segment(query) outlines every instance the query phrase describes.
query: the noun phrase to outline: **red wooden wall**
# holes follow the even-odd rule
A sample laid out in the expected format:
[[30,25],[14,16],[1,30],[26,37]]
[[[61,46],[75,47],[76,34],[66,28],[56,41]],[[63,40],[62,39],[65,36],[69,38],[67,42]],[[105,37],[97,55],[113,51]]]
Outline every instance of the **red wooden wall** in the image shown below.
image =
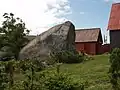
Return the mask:
[[93,42],[87,42],[83,43],[79,42],[76,42],[76,50],[79,51],[86,53],[91,55],[102,54],[106,52],[109,52],[110,50],[110,45],[108,44],[102,45],[101,43]]
[[95,55],[96,53],[96,43],[76,43],[76,47],[77,51],[80,51],[88,54]]
[[105,44],[101,46],[102,52],[103,53],[110,52],[110,44]]

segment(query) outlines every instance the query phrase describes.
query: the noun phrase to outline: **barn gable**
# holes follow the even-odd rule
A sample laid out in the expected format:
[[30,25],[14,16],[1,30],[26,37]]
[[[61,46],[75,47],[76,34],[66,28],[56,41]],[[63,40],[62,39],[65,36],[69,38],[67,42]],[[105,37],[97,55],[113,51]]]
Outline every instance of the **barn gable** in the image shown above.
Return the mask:
[[101,32],[101,29],[99,28],[91,28],[89,29],[78,29],[74,32],[76,32],[76,38],[75,42],[98,42],[98,41],[102,43],[103,43]]
[[120,48],[120,44],[119,40],[120,36],[120,3],[116,3],[112,4],[112,6],[109,20],[108,24],[108,28],[106,29],[110,30],[110,46],[111,50],[115,48]]
[[109,19],[108,26],[107,30],[120,30],[120,3],[116,3],[112,4],[112,6],[110,15]]
[[76,32],[76,41],[75,39],[76,47],[77,51],[85,52],[85,53],[93,55],[101,53],[100,49],[101,51],[101,46],[103,42],[101,33],[101,29],[99,28],[92,28],[88,29],[78,29],[74,32]]

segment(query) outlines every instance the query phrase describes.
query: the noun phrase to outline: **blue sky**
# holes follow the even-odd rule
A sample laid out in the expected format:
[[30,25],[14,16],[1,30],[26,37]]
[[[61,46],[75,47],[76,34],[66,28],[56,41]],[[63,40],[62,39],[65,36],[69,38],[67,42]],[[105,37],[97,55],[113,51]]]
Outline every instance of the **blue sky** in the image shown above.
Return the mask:
[[96,27],[101,28],[102,33],[104,36],[104,34],[108,36],[108,43],[109,41],[109,34],[107,30],[107,27],[110,14],[112,2],[113,3],[115,2],[111,0],[112,1],[106,0],[70,0],[71,10],[72,8],[72,14],[67,17],[70,18],[71,22],[72,20],[74,24],[75,24],[76,28],[89,28]]
[[71,20],[74,24],[76,28],[95,28],[93,27],[101,28],[101,31],[103,36],[106,35],[107,35],[108,41],[109,44],[109,32],[107,31],[107,27],[109,19],[111,8],[111,7],[113,3],[117,3],[120,2],[120,0],[69,0],[72,13],[72,14],[67,15],[66,17]]
[[[94,1],[90,0],[70,0],[71,4],[70,4],[72,8],[71,7],[72,11],[72,14],[67,17],[74,22],[77,28],[85,28],[96,27],[100,27],[105,29],[107,26],[109,15],[111,7],[111,3],[108,3],[101,0],[95,0],[97,1],[93,0]],[[77,2],[74,2],[75,1]]]
[[[47,30],[51,27],[57,24],[62,23],[69,20],[70,21],[72,21],[76,28],[92,28],[94,27],[101,28],[102,33],[103,35],[105,34],[108,36],[107,27],[109,17],[112,4],[112,3],[119,2],[120,2],[120,0],[0,0],[0,20],[3,20],[2,15],[5,13],[14,13],[16,17],[21,17],[26,24],[26,27],[31,30],[31,33],[29,34],[37,35],[35,34],[39,34]],[[109,41],[109,37],[108,37],[108,41]]]

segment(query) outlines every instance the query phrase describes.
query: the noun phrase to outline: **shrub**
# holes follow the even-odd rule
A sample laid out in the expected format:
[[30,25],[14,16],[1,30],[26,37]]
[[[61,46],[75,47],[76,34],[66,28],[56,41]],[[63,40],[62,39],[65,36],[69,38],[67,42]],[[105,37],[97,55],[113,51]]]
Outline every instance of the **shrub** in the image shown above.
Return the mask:
[[54,72],[55,71],[45,71],[41,73],[40,72],[40,76],[41,86],[42,90],[84,90],[84,85],[83,84],[79,84],[76,80],[75,82],[70,75],[66,73],[61,73],[60,70],[60,65],[62,64],[58,64],[56,68],[58,69]]
[[4,90],[7,86],[8,88],[8,84],[9,80],[7,74],[6,72],[5,74],[5,66],[2,65],[5,63],[0,63],[0,90]]
[[19,63],[19,67],[24,71],[29,70],[27,69],[32,69],[29,67],[33,66],[33,67],[36,72],[39,71],[43,70],[44,68],[43,64],[41,64],[43,63],[37,60],[21,60]]
[[118,48],[117,48],[113,49],[113,51],[111,52],[110,59],[110,65],[111,63],[109,70],[110,77],[110,81],[114,90],[120,90],[120,85],[119,87],[120,83],[120,80],[119,82],[120,76],[120,49]]
[[[83,84],[79,84],[78,82],[73,80],[71,76],[68,75],[70,74],[65,73],[61,73],[60,70],[60,65],[62,64],[58,63],[55,71],[54,73],[54,71],[50,69],[46,69],[39,72],[38,73],[38,69],[37,66],[35,62],[30,60],[21,61],[17,61],[13,60],[12,61],[0,62],[0,90],[84,90],[84,86]],[[20,75],[20,77],[18,78],[13,77],[17,75],[17,76]]]
[[62,51],[60,52],[52,53],[51,56],[53,58],[50,58],[56,61],[56,62],[63,63],[79,63],[83,61],[84,61],[84,55],[77,53],[79,52],[69,51]]
[[[11,60],[9,61],[3,62],[2,60],[0,63],[0,90],[5,90],[3,89],[7,90],[6,89],[12,90],[16,89],[14,90],[39,90],[41,89],[36,89],[40,86],[33,82],[33,81],[37,82],[38,81],[34,80],[36,78],[35,74],[37,71],[41,71],[43,69],[40,66],[38,67],[35,62],[36,61],[29,60],[25,60],[19,61]],[[23,80],[20,81],[15,79],[14,76],[15,74],[22,75]]]
[[73,81],[67,74],[61,73],[59,74],[55,73],[51,75],[46,77],[45,80],[45,81],[44,85],[47,90],[76,90],[79,86],[80,89],[78,90],[83,90],[83,87],[85,86],[81,86],[81,89],[78,84],[78,83],[73,82]]

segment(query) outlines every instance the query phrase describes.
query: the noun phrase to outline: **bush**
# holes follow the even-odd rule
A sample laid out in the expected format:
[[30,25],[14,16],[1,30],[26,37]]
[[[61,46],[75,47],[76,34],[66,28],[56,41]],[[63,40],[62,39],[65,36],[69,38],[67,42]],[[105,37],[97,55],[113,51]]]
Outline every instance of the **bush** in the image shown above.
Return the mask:
[[[84,90],[84,85],[82,84],[80,84],[72,79],[68,74],[64,73],[60,73],[60,65],[62,64],[58,63],[55,71],[55,73],[53,70],[49,69],[45,69],[38,72],[38,68],[36,63],[35,62],[30,60],[18,61],[13,60],[11,61],[7,61],[5,62],[1,61],[0,64],[0,90]],[[17,77],[13,77],[16,76],[17,74]],[[20,78],[17,78],[18,77]]]
[[110,65],[111,63],[109,71],[110,77],[110,81],[114,90],[120,90],[120,85],[119,87],[120,83],[120,49],[118,48],[117,48],[113,49],[113,51],[111,52],[110,59]]
[[42,72],[41,72],[39,76],[41,77],[39,77],[40,79],[40,83],[42,87],[41,86],[41,90],[84,90],[84,85],[83,84],[79,84],[76,80],[75,82],[70,75],[66,73],[61,73],[60,70],[60,65],[62,64],[58,63],[56,69],[55,73],[54,71],[47,71],[49,70]]
[[[20,61],[10,60],[12,61],[7,61],[5,62],[1,61],[0,64],[0,90],[5,90],[3,89],[8,90],[39,90],[41,89],[37,89],[35,88],[39,88],[40,85],[37,84],[32,81],[38,82],[39,81],[33,79],[36,79],[36,74],[39,70],[39,73],[42,69],[43,68],[39,66],[38,68],[38,65],[34,62],[36,61],[28,60],[24,60]],[[17,75],[22,75],[22,79],[19,81],[18,77],[16,80],[14,77],[15,73]]]
[[77,90],[75,89],[79,88],[79,90],[83,90],[84,86],[83,85],[79,86],[79,84],[75,82],[73,82],[73,81],[67,74],[61,73],[60,74],[54,73],[55,74],[51,74],[51,75],[46,77],[45,80],[44,87],[48,90]]
[[77,53],[79,52],[69,51],[63,51],[59,52],[53,53],[51,55],[52,58],[50,58],[56,61],[56,62],[63,63],[80,63],[84,61],[84,55]]

